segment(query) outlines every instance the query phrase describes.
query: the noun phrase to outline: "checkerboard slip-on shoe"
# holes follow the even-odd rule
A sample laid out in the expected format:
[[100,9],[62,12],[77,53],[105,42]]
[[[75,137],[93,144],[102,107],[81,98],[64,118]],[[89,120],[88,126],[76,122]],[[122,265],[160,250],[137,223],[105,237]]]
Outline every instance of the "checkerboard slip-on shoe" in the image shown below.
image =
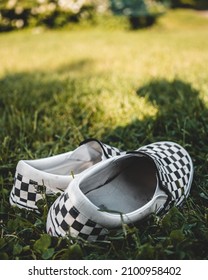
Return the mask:
[[33,160],[20,160],[17,165],[16,170],[13,188],[10,194],[10,204],[15,205],[21,208],[25,208],[33,210],[37,210],[37,201],[43,198],[43,188],[45,188],[45,193],[48,194],[62,192],[65,190],[71,180],[78,175],[84,170],[97,163],[122,153],[119,149],[105,144],[95,139],[88,139],[81,143],[79,147],[73,151],[45,158]]
[[160,179],[160,185],[168,195],[168,199],[166,203],[163,207],[166,212],[172,205],[178,206],[188,197],[191,187],[194,172],[192,160],[190,156],[186,150],[178,144],[173,142],[158,142],[139,148],[138,151],[139,153],[143,153],[153,159],[156,165],[158,171],[158,175]]
[[193,172],[192,160],[186,150],[177,144],[170,142],[159,142],[142,147],[136,151],[130,152],[101,162],[85,171],[78,177],[73,180],[63,194],[57,198],[51,207],[48,214],[46,229],[48,233],[54,236],[71,236],[77,238],[81,238],[90,241],[96,241],[105,239],[111,229],[120,228],[123,223],[130,224],[134,224],[150,215],[152,213],[159,213],[163,210],[168,210],[174,203],[178,205],[188,196],[192,182]]

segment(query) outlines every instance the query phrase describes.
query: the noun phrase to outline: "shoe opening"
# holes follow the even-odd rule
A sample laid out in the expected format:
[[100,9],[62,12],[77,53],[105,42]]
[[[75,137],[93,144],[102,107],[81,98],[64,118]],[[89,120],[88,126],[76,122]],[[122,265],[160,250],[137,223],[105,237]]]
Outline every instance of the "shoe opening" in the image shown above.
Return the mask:
[[110,164],[99,170],[98,170],[80,184],[80,189],[92,203],[101,209],[107,212],[118,212],[126,214],[136,210],[140,208],[150,201],[154,195],[157,187],[157,183],[156,168],[154,163],[149,157],[134,155],[128,155],[118,159]]
[[77,174],[97,163],[102,160],[103,153],[100,145],[96,141],[92,141],[87,143],[80,146],[72,152],[62,154],[43,159],[26,161],[26,163],[35,168],[42,171],[53,174],[58,175],[64,175]]

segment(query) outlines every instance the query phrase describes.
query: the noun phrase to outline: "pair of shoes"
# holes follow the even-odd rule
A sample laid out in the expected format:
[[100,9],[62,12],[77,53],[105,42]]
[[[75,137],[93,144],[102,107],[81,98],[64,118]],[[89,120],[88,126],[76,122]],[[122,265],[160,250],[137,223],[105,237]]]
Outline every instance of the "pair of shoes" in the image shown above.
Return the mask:
[[[102,143],[97,140],[93,139],[84,142],[75,151],[45,159],[30,161],[20,161],[17,167],[16,180],[10,198],[10,203],[30,209],[37,209],[37,201],[42,197],[37,191],[38,185],[45,185],[47,192],[62,192],[50,208],[47,219],[46,230],[52,236],[70,236],[91,241],[98,241],[106,239],[110,230],[121,227],[123,223],[134,224],[154,213],[158,214],[167,212],[173,205],[178,206],[188,197],[193,179],[193,164],[188,152],[181,146],[173,142],[157,142],[140,148],[134,151],[122,152],[115,148]],[[70,176],[71,170],[76,175]]]

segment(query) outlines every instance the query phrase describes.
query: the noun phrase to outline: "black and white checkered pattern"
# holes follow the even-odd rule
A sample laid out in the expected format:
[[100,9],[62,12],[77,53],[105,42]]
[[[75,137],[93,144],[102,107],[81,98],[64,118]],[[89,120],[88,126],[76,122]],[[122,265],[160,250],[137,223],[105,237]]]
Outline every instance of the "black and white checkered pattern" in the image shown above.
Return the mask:
[[192,182],[193,170],[192,160],[186,150],[179,145],[175,143],[171,142],[156,142],[158,143],[151,144],[140,148],[138,151],[148,155],[155,161],[158,171],[159,176],[162,184],[164,188],[168,189],[168,190],[171,195],[171,200],[167,206],[167,210],[172,204],[178,205],[188,196]]
[[102,142],[102,146],[104,151],[108,158],[115,156],[116,156],[126,153],[121,151],[117,148],[113,147],[106,144],[103,144]]
[[55,202],[49,211],[48,217],[49,225],[47,230],[49,234],[56,236],[70,235],[70,236],[90,241],[101,241],[105,239],[108,233],[108,230],[99,225],[90,219],[84,216],[72,203],[69,195],[67,191],[61,195]]
[[[10,194],[10,204],[12,205],[16,205],[21,208],[31,209],[32,210],[36,210],[38,209],[37,205],[37,201],[44,198],[43,197],[44,191],[41,193],[39,190],[44,187],[43,186],[42,182],[44,182],[44,177],[42,178],[41,183],[39,181],[39,183],[25,175],[23,171],[19,172],[18,168],[18,166],[15,174],[14,183],[12,190]],[[105,154],[106,158],[109,158],[121,154],[120,150],[116,148],[103,143],[98,140],[94,139],[88,139],[81,143],[80,145],[87,143],[91,141],[95,141],[98,142],[101,147],[104,154]],[[46,189],[47,191],[47,185],[46,187],[45,185]],[[38,172],[38,170],[35,171]]]
[[41,194],[38,190],[41,188],[36,181],[29,179],[25,177],[21,174],[16,171],[14,181],[14,185],[10,195],[10,202],[13,206],[14,204],[18,205],[21,208],[33,209],[37,209],[37,201],[44,197]]

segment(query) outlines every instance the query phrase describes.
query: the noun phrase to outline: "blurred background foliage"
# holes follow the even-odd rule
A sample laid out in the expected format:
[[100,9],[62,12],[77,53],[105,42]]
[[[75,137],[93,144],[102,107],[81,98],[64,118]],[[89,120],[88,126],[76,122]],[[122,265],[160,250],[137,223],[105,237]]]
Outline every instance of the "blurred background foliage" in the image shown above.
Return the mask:
[[96,18],[100,15],[120,15],[128,18],[131,28],[135,29],[148,26],[154,24],[158,17],[164,13],[167,9],[180,7],[200,9],[208,9],[208,0],[0,0],[0,31],[10,31],[16,29],[21,29],[27,27],[44,26],[50,28],[58,28],[66,26],[71,23],[79,23],[82,21],[87,21],[96,24]]

